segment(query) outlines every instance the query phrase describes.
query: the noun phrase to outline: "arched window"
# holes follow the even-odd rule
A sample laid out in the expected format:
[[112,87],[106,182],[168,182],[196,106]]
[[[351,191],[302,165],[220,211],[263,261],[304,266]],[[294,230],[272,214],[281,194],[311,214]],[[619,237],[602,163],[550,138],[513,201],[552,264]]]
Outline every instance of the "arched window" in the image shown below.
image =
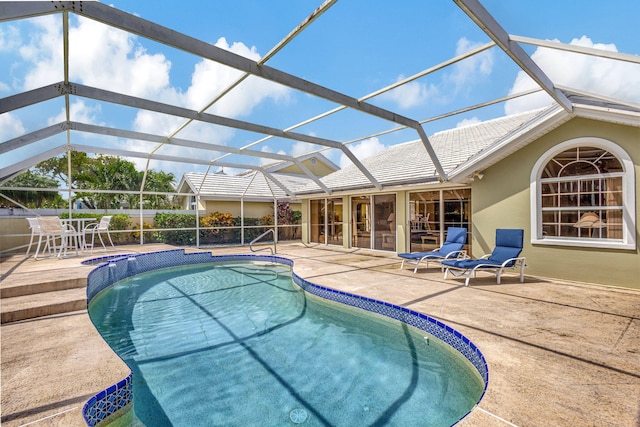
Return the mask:
[[635,202],[633,197],[634,171],[630,157],[619,146],[601,138],[580,138],[559,144],[542,156],[535,165],[531,177],[532,219],[532,243],[581,246],[635,249]]

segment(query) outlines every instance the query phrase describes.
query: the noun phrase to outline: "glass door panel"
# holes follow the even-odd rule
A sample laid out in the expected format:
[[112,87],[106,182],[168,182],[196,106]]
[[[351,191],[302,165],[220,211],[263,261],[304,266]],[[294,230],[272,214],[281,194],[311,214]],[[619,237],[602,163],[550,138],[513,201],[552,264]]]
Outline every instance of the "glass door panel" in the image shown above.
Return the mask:
[[444,223],[443,226],[445,232],[448,227],[465,227],[467,230],[467,244],[465,248],[469,254],[470,230],[470,216],[471,208],[470,204],[471,196],[471,189],[458,189],[454,190],[443,190]]
[[352,210],[351,219],[352,224],[351,247],[367,248],[371,248],[371,205],[369,196],[360,196],[351,198]]
[[440,247],[440,190],[436,191],[430,191],[410,193],[409,198],[409,214],[410,250],[411,252],[431,250]]
[[320,243],[325,244],[325,200],[324,199],[320,200],[310,200],[310,242],[315,243]]
[[374,249],[383,250],[396,251],[396,196],[392,194],[390,195],[377,195],[373,196],[374,206]]
[[327,244],[343,245],[343,203],[341,198],[336,198],[327,200],[327,211],[328,209],[327,226],[328,230],[327,237]]

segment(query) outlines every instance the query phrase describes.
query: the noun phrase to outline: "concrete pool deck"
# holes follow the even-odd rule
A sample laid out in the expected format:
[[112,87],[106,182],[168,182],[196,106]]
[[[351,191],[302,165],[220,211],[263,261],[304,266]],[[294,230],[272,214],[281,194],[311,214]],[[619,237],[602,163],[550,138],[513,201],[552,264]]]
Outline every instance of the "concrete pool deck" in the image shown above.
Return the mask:
[[[482,351],[488,363],[490,380],[486,395],[475,410],[458,425],[463,426],[640,426],[640,291],[545,279],[527,276],[522,285],[515,276],[506,275],[499,286],[492,275],[471,280],[471,287],[464,287],[463,279],[444,280],[439,268],[421,269],[415,275],[412,269],[399,270],[400,260],[395,255],[363,250],[349,250],[325,246],[307,247],[299,243],[278,244],[278,255],[293,259],[295,273],[317,284],[385,301],[430,315],[458,330],[472,340]],[[125,377],[129,370],[111,351],[92,326],[85,309],[1,324],[1,422],[3,426],[84,426],[81,408],[91,396]],[[80,264],[90,256],[35,261],[18,256],[0,258],[3,291],[20,283],[34,283],[52,277],[84,280],[93,267]],[[171,248],[161,245],[118,247],[122,253],[147,252]],[[246,246],[212,249],[213,254],[250,253]],[[93,257],[103,256],[98,251]]]

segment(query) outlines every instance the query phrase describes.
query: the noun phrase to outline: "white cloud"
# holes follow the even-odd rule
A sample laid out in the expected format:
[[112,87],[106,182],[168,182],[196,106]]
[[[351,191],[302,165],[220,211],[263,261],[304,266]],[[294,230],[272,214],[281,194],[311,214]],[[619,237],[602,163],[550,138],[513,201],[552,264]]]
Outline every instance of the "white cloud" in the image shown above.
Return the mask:
[[[455,92],[459,92],[462,88],[467,87],[470,82],[476,81],[480,77],[490,75],[493,69],[494,61],[494,54],[492,50],[484,50],[484,51],[458,62],[452,66],[452,72],[447,76],[447,80],[453,83],[455,87]],[[460,55],[478,47],[482,44],[480,43],[474,43],[463,37],[457,41],[456,56]]]
[[[478,82],[480,78],[491,74],[494,63],[494,53],[489,49],[453,64],[438,84],[429,84],[415,80],[389,92],[380,95],[380,99],[389,100],[397,104],[399,108],[408,109],[426,104],[428,102],[444,102],[451,93],[456,93],[464,88],[468,88],[471,83]],[[481,45],[481,43],[472,42],[464,37],[458,40],[456,48],[456,55],[460,55]],[[400,75],[396,81],[404,80],[405,76]]]
[[[359,143],[350,145],[348,147],[353,153],[357,159],[362,160],[375,154],[385,150],[387,147],[380,142],[377,137],[373,137],[365,140]],[[352,164],[351,160],[343,153],[340,158],[339,163],[341,169],[347,166]]]
[[456,124],[456,128],[459,128],[474,125],[482,122],[479,118],[474,116],[474,117],[468,119],[464,119]]
[[113,28],[90,19],[79,17],[77,26],[71,27],[69,31],[70,45],[69,52],[70,60],[70,79],[88,85],[124,93],[130,95],[149,98],[171,98],[175,96],[175,90],[169,86],[169,72],[171,68],[171,62],[161,53],[151,54],[137,42],[138,38],[124,31]]
[[[200,110],[213,100],[214,96],[242,75],[239,71],[204,59],[195,65],[190,87],[183,91],[171,85],[170,77],[171,63],[163,53],[151,53],[140,44],[136,36],[89,19],[78,17],[75,25],[71,25],[69,32],[70,80],[76,82],[126,94],[184,106],[193,109]],[[34,20],[38,30],[31,33],[29,43],[20,48],[21,58],[31,64],[22,86],[26,90],[31,89],[62,80],[62,38],[60,20],[51,15]],[[229,117],[236,117],[250,114],[253,108],[268,98],[278,102],[287,100],[290,92],[288,88],[258,78],[248,78],[208,111],[213,113]],[[144,117],[136,118],[136,130],[160,133],[158,129],[173,131],[183,120],[165,119],[158,121],[159,115],[152,114],[154,120]],[[215,45],[222,48],[257,61],[260,57],[254,46],[250,48],[239,42],[230,44],[222,37]],[[171,126],[167,126],[167,120],[172,121]],[[150,113],[141,112],[142,117]]]
[[0,51],[6,51],[8,52],[13,51],[19,47],[21,43],[20,33],[18,27],[11,25],[5,26],[0,26]]
[[[259,158],[259,164],[262,166],[271,164],[278,161],[270,158],[261,158],[263,157]],[[261,152],[268,153],[274,153],[274,151],[271,147],[267,146],[263,146],[260,150]],[[288,154],[283,150],[278,150],[277,154],[286,155]]]
[[[287,101],[291,90],[283,86],[259,78],[249,77],[210,108],[206,112],[231,117],[248,116],[257,105],[269,98],[277,102]],[[186,93],[186,104],[189,108],[200,110],[210,103],[217,95],[234,83],[244,73],[231,68],[208,60],[204,60],[196,64],[192,78],[191,85]],[[237,42],[230,45],[223,36],[214,44],[218,47],[256,61],[260,59],[255,47],[249,48],[242,43]]]
[[[531,57],[549,77],[554,83],[565,86],[637,103],[640,103],[640,67],[634,64],[586,55],[572,53],[546,48],[538,48]],[[534,94],[508,101],[505,105],[505,114],[513,114],[552,104],[552,98],[544,92]],[[517,93],[539,87],[525,72],[521,71],[517,75],[509,94]],[[595,43],[586,36],[570,41],[571,45],[600,49],[617,52],[615,44],[607,44]]]
[[[395,103],[402,109],[408,109],[425,104],[430,98],[438,95],[438,88],[433,85],[428,86],[425,84],[417,81],[413,81],[396,88],[379,96],[383,99],[389,100]],[[402,80],[406,77],[402,75],[398,77],[397,82]]]
[[[216,95],[238,79],[242,74],[238,71],[208,60],[203,60],[195,65],[190,87],[183,93],[176,90],[172,92],[166,91],[172,101],[191,109],[200,110],[212,101]],[[206,112],[227,117],[235,117],[249,114],[255,106],[269,98],[279,101],[287,98],[289,93],[288,89],[263,80],[248,78]],[[167,135],[173,132],[187,120],[148,111],[139,111],[136,116],[133,126],[135,130],[154,134]],[[202,123],[194,122],[177,134],[178,138],[187,139],[223,145],[232,138],[235,133],[234,129]],[[254,60],[258,60],[260,56],[254,48],[249,48],[241,43],[234,43],[230,46],[225,39],[221,37],[215,45]],[[190,154],[189,149],[183,148],[166,148],[169,152],[173,151],[178,155],[185,156]],[[212,151],[211,157],[220,155]]]
[[[97,117],[101,111],[100,105],[92,106],[87,106],[83,100],[78,100],[70,103],[70,120],[77,122],[91,124],[99,124]],[[66,112],[63,108],[57,116],[51,117],[47,120],[49,126],[66,121]]]
[[18,51],[22,59],[30,63],[29,70],[24,77],[23,86],[24,90],[29,90],[60,81],[63,79],[63,53],[62,44],[61,21],[59,17],[51,15],[36,18],[31,21],[39,31],[31,31],[29,35],[30,37],[28,44],[21,45]]
[[308,143],[300,141],[294,143],[291,149],[290,155],[294,157],[300,156],[313,151],[320,149],[321,147],[315,144]]
[[14,138],[25,133],[25,129],[23,124],[19,118],[10,112],[8,113],[0,114],[0,140],[3,141]]

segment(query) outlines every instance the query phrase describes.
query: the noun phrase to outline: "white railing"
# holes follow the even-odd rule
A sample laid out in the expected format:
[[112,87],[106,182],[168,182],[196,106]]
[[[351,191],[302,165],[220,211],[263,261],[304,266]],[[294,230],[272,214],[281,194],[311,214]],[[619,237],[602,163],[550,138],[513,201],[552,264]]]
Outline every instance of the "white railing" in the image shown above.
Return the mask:
[[[277,253],[276,241],[277,239],[275,234],[274,229],[269,229],[263,233],[250,242],[249,247],[252,252],[256,252],[266,250],[270,250],[272,255],[276,253]],[[273,248],[269,247],[264,248],[260,249],[255,249],[253,248],[253,244],[260,240],[264,237],[271,232],[273,236]]]

